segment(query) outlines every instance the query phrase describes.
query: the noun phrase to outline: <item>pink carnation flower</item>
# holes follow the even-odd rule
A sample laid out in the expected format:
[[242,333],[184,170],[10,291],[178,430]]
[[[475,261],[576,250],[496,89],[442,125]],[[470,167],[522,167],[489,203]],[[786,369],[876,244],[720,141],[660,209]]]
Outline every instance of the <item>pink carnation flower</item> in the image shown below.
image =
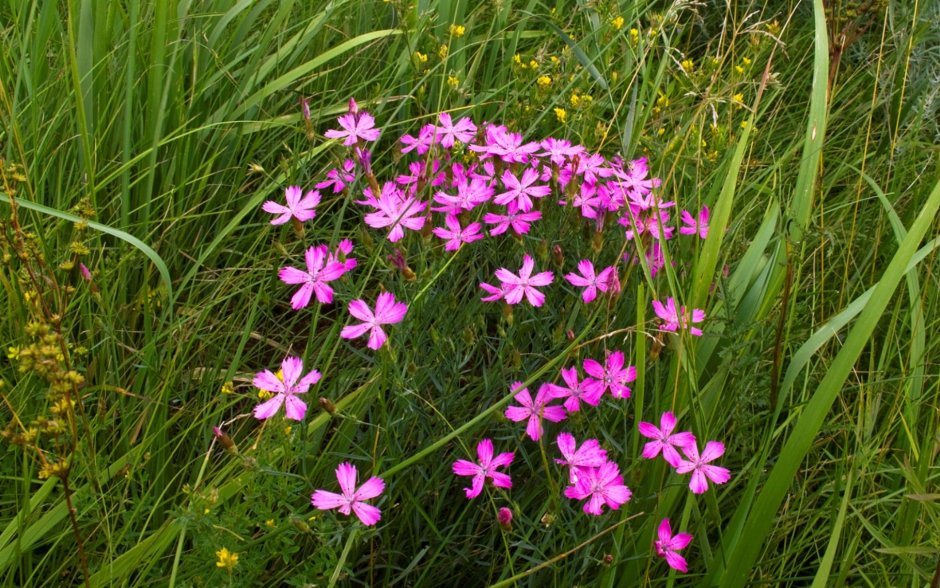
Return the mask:
[[433,234],[447,241],[445,247],[445,251],[457,251],[463,243],[468,243],[482,239],[481,228],[480,224],[475,222],[470,224],[466,227],[462,228],[456,216],[448,215],[445,219],[445,223],[446,227],[439,227],[432,229]]
[[345,326],[340,333],[341,338],[348,339],[359,337],[369,331],[369,336],[367,345],[370,349],[377,350],[383,345],[388,337],[380,325],[397,323],[402,321],[408,309],[406,304],[396,302],[393,294],[389,292],[384,292],[378,295],[375,307],[375,312],[369,309],[365,301],[358,299],[351,301],[348,306],[349,313],[354,317],[364,322],[360,324]]
[[279,270],[279,279],[285,283],[294,285],[301,284],[301,288],[294,294],[291,300],[292,308],[296,310],[306,307],[309,303],[312,295],[315,294],[318,301],[322,304],[328,304],[332,302],[333,296],[333,289],[326,283],[339,279],[347,270],[347,263],[333,260],[328,248],[325,244],[308,248],[305,254],[306,271],[292,267],[284,267]]
[[556,442],[564,459],[555,459],[555,463],[569,467],[569,483],[574,485],[578,483],[582,471],[586,468],[596,468],[602,466],[607,460],[607,454],[596,439],[585,440],[579,448],[575,439],[570,433],[564,432],[558,435]]
[[624,368],[624,355],[620,350],[608,354],[604,366],[592,359],[586,359],[583,364],[584,371],[591,377],[584,380],[583,385],[586,391],[593,396],[601,396],[608,389],[614,398],[629,398],[632,390],[626,385],[636,379],[636,366],[628,366]]
[[580,275],[572,272],[564,276],[566,280],[575,286],[584,288],[582,295],[583,302],[587,304],[596,299],[598,289],[599,290],[606,293],[610,288],[612,279],[616,279],[615,268],[612,266],[608,266],[599,273],[595,273],[593,263],[589,260],[585,259],[578,262],[578,269]]
[[378,140],[381,131],[375,127],[375,120],[373,116],[364,110],[360,112],[351,112],[341,116],[337,120],[342,130],[329,130],[324,133],[326,137],[334,139],[344,139],[343,146],[353,146],[359,141],[371,142]]
[[632,491],[624,484],[617,465],[612,462],[605,462],[601,467],[584,469],[576,484],[565,488],[564,493],[568,498],[577,500],[588,499],[583,508],[584,512],[597,516],[603,514],[603,508],[605,504],[614,511],[631,499]]
[[265,212],[278,215],[269,222],[274,225],[286,224],[292,217],[301,223],[316,217],[315,207],[321,202],[321,194],[315,190],[309,191],[304,195],[300,186],[289,186],[285,191],[286,206],[270,200],[263,203],[262,208]]
[[686,559],[676,552],[687,547],[693,537],[687,533],[678,533],[674,536],[668,518],[664,518],[661,523],[658,529],[658,539],[655,543],[655,548],[658,556],[663,557],[671,568],[684,573],[688,571]]
[[500,472],[495,469],[509,466],[514,458],[514,454],[510,452],[501,453],[493,457],[494,448],[491,439],[482,439],[477,446],[478,463],[461,459],[456,461],[452,466],[453,472],[459,476],[472,476],[471,487],[464,489],[468,499],[472,499],[479,495],[482,491],[486,478],[492,479],[494,486],[502,488],[511,488],[512,484],[510,475]]
[[679,228],[680,234],[687,235],[697,235],[703,240],[707,238],[710,212],[707,206],[703,206],[697,218],[695,218],[687,211],[683,210],[681,213],[681,219],[684,226]]
[[689,488],[696,494],[704,493],[708,488],[708,480],[718,485],[726,483],[730,478],[730,473],[728,469],[708,464],[722,456],[725,450],[723,443],[715,441],[708,441],[700,456],[696,444],[692,444],[681,449],[687,458],[680,461],[676,468],[678,474],[692,473]]
[[281,379],[269,370],[265,370],[256,374],[253,380],[253,385],[259,389],[275,394],[272,398],[256,406],[253,411],[255,417],[261,420],[271,417],[284,405],[287,418],[300,421],[304,418],[307,407],[306,403],[294,395],[306,393],[312,385],[317,383],[321,377],[320,371],[312,370],[301,378],[303,367],[303,362],[300,358],[288,356],[281,363]]
[[691,325],[702,322],[705,318],[705,314],[703,310],[699,309],[693,309],[690,317],[685,306],[677,309],[674,298],[670,297],[665,300],[665,305],[656,300],[651,301],[655,314],[664,322],[659,327],[664,331],[675,331],[681,328],[688,328],[690,333],[695,336],[700,336],[703,334],[702,330]]
[[311,497],[312,505],[321,510],[338,509],[341,514],[348,515],[354,513],[364,525],[370,526],[376,524],[381,518],[381,512],[379,508],[362,502],[380,496],[384,490],[385,484],[381,478],[372,477],[356,489],[357,473],[356,467],[345,461],[337,467],[336,474],[341,491],[339,494],[320,489],[316,490]]
[[650,459],[654,458],[661,453],[667,463],[674,468],[678,466],[682,459],[677,449],[683,449],[690,446],[694,446],[696,442],[694,435],[690,432],[673,433],[677,423],[675,416],[670,412],[664,412],[661,416],[660,427],[658,428],[653,424],[645,422],[639,422],[638,428],[641,435],[653,440],[645,444],[642,454],[644,458]]
[[563,406],[547,406],[548,402],[552,401],[555,397],[552,387],[544,384],[540,387],[535,399],[533,400],[527,388],[523,388],[521,382],[515,382],[511,388],[518,391],[513,398],[522,406],[508,406],[505,411],[506,418],[515,422],[527,420],[526,434],[534,441],[538,441],[543,433],[542,421],[543,419],[553,422],[560,422],[566,418],[566,412]]
[[535,288],[545,286],[552,283],[554,277],[552,271],[547,271],[532,275],[534,268],[534,261],[527,253],[523,258],[523,263],[518,275],[515,274],[504,268],[497,269],[495,275],[502,283],[505,301],[509,304],[518,304],[524,296],[532,306],[540,307],[544,302],[544,294]]

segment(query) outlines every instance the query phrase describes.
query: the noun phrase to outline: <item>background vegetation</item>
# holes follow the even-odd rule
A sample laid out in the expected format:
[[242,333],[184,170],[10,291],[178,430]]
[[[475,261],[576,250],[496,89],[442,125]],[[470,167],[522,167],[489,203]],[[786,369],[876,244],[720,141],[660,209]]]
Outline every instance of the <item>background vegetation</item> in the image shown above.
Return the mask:
[[[630,586],[652,584],[925,585],[938,571],[939,346],[931,335],[938,327],[940,9],[935,2],[642,2],[403,0],[127,2],[11,0],[0,5],[0,150],[4,171],[0,335],[7,357],[0,365],[6,443],[0,463],[0,575],[5,585],[158,585],[493,584]],[[476,304],[477,285],[501,265],[517,268],[520,250],[503,242],[461,252],[455,262],[414,235],[400,245],[417,277],[410,283],[386,258],[394,249],[339,196],[325,199],[305,241],[355,240],[360,264],[345,295],[372,299],[380,284],[412,303],[407,320],[393,328],[390,351],[374,354],[337,337],[346,315],[342,303],[292,313],[275,269],[299,258],[305,243],[267,224],[259,205],[291,184],[312,186],[343,156],[323,135],[352,95],[385,129],[374,158],[379,177],[397,172],[394,139],[447,110],[506,124],[530,138],[566,137],[607,155],[648,156],[668,198],[713,210],[712,239],[680,251],[672,280],[635,278],[617,304],[584,313],[571,291],[537,313],[519,307],[510,325],[495,305]],[[635,498],[621,510],[594,519],[558,499],[539,449],[499,416],[512,380],[543,381],[607,346],[622,348],[641,371],[633,400],[577,425],[615,451]],[[704,438],[725,440],[732,482],[696,498],[662,468],[639,461],[637,423],[672,407]],[[249,418],[258,397],[250,378],[291,352],[325,374],[308,399],[330,398],[339,414],[311,409],[302,425]],[[494,492],[468,503],[449,467],[485,436],[514,451],[513,532],[501,532],[494,514],[506,502]],[[333,484],[336,463],[347,460],[386,480],[382,522],[372,530],[311,509],[310,492]],[[705,338],[671,338],[660,350],[647,315],[652,293],[672,293],[709,313]],[[689,575],[675,575],[651,551],[656,526],[665,515],[693,534]],[[556,243],[575,261],[590,240],[560,224],[525,244],[545,258]],[[33,439],[26,432],[43,418],[61,421],[63,430]],[[224,451],[211,431],[222,422],[239,452]],[[222,546],[240,555],[234,569],[215,566]],[[310,127],[301,117],[300,98],[310,100]],[[91,268],[93,283],[80,279],[79,261]],[[10,221],[14,195],[20,229]]]

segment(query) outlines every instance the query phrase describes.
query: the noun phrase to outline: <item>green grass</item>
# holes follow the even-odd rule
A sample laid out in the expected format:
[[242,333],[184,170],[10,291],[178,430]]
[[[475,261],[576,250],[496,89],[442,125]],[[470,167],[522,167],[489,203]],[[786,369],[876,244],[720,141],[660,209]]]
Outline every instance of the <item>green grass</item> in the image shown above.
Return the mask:
[[[27,262],[13,256],[10,196],[0,189],[4,258],[0,279],[0,341],[4,350],[31,345],[30,323],[55,315],[70,364],[82,374],[72,431],[38,443],[46,458],[69,457],[68,492],[59,478],[41,479],[37,450],[6,442],[0,462],[0,580],[4,585],[456,585],[928,585],[940,567],[937,453],[940,349],[931,334],[938,328],[940,166],[938,162],[938,9],[929,3],[797,2],[706,5],[578,1],[256,2],[108,3],[0,2],[0,159],[22,169],[14,194],[22,230],[35,234]],[[259,207],[292,183],[311,187],[345,156],[341,146],[322,139],[352,95],[384,131],[373,158],[380,182],[402,171],[393,140],[446,112],[505,123],[528,138],[567,137],[607,156],[648,157],[665,196],[687,209],[712,208],[711,230],[706,242],[676,241],[667,268],[655,277],[637,265],[617,301],[586,306],[560,277],[585,256],[611,263],[625,245],[617,230],[607,231],[599,255],[576,217],[552,212],[523,241],[488,239],[452,254],[416,233],[395,245],[364,225],[355,198],[327,193],[302,240],[288,227],[272,227]],[[502,416],[514,380],[536,386],[605,349],[622,349],[639,371],[632,398],[552,426],[540,445]],[[620,466],[634,498],[621,509],[594,519],[561,496],[564,473],[550,463],[560,430],[597,437]],[[697,497],[661,463],[642,460],[636,421],[654,421],[669,409],[701,439],[723,439],[732,480]],[[337,302],[293,312],[276,268],[300,263],[306,245],[353,239],[359,266],[337,286]],[[304,423],[254,420],[253,373],[275,367],[290,352],[322,372]],[[387,481],[376,528],[311,508],[315,488],[336,489],[334,470],[344,460]],[[480,303],[478,286],[500,266],[516,269],[524,251],[557,274],[543,309],[518,305],[508,321],[499,305]],[[339,337],[351,298],[373,300],[382,287],[410,303],[409,314],[378,353]],[[0,362],[1,415],[8,432],[51,412],[47,382],[11,354]],[[512,492],[487,491],[469,503],[450,468],[455,459],[472,457],[482,436],[515,455]],[[649,301],[668,295],[709,313],[703,338],[668,336],[661,350]],[[657,525],[666,516],[696,537],[687,551],[689,574],[672,573],[651,547]],[[59,264],[77,259],[93,270],[95,288]],[[231,575],[214,565],[221,546],[240,555]],[[399,248],[417,277],[411,282],[387,260]],[[211,432],[220,423],[239,449],[225,452]],[[299,99],[309,99],[315,136],[308,139]],[[511,533],[495,523],[501,505],[515,512]],[[74,223],[88,206],[95,212],[85,230]],[[552,246],[563,248],[564,266],[553,266]],[[318,407],[320,396],[336,404],[335,416]],[[454,22],[467,28],[459,39],[448,31]]]

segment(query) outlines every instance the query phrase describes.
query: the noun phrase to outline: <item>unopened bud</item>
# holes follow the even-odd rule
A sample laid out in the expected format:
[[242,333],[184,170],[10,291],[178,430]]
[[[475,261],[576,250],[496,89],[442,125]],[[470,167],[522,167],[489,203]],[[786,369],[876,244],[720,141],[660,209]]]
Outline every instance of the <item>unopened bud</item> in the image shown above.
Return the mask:
[[354,98],[350,97],[348,105],[349,113],[356,114],[357,114],[359,110],[358,107],[357,103]]
[[235,444],[230,437],[217,426],[213,426],[213,433],[218,440],[221,445],[227,450],[233,452],[237,452],[237,448]]
[[336,415],[336,407],[334,403],[325,397],[319,397],[319,403],[322,409],[331,415]]
[[564,257],[562,249],[559,244],[555,244],[552,248],[552,256],[553,262],[558,269],[562,268],[564,263]]
[[503,530],[508,531],[512,530],[512,525],[513,513],[508,507],[502,507],[498,510],[497,517],[499,524]]

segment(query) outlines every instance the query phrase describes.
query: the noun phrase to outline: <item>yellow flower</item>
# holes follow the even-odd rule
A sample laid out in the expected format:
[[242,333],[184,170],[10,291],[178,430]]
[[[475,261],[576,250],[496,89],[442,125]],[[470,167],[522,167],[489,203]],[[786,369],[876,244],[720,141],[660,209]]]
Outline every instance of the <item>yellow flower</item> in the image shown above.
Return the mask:
[[456,38],[462,37],[465,33],[465,27],[462,25],[451,24],[449,28],[450,34]]
[[580,104],[581,100],[579,96],[575,93],[573,93],[570,98],[570,103],[572,107],[578,107]]
[[275,526],[275,524],[274,519],[268,519],[265,521],[265,525],[270,528],[274,528]]
[[535,59],[531,59],[528,65],[529,68],[533,69],[537,69],[539,64],[538,63]]
[[587,94],[580,96],[582,102],[586,105],[590,104],[592,102],[593,98],[591,95]]
[[774,20],[766,25],[766,29],[768,33],[774,36],[778,35],[780,31],[780,26],[778,21]]
[[274,395],[274,393],[264,390],[260,390],[259,388],[258,395],[259,399],[264,400],[271,399]]
[[449,51],[449,49],[448,45],[444,44],[442,44],[438,50],[438,54],[441,59],[446,59],[448,55]]
[[214,553],[217,556],[216,567],[226,569],[230,572],[238,564],[238,554],[230,551],[223,547]]
[[552,55],[550,58],[551,63],[555,66],[558,66],[560,63],[560,59],[556,56]]
[[694,62],[690,59],[684,59],[680,64],[683,70],[687,73],[691,73],[694,68]]
[[226,381],[221,388],[221,394],[232,394],[234,391],[234,385],[232,381]]
[[736,104],[743,104],[743,100],[744,98],[742,93],[735,93],[732,98],[732,102]]
[[415,51],[414,55],[415,55],[416,60],[420,63],[426,63],[428,59],[428,58],[427,54],[424,54],[419,51]]
[[657,136],[661,136],[665,133],[665,129],[664,127],[660,127],[657,131]]
[[555,107],[553,111],[557,119],[561,123],[566,123],[567,113],[565,109]]
[[289,426],[285,426],[283,431],[286,436],[288,436],[291,434],[292,430],[292,426],[288,425]]
[[629,31],[630,41],[632,45],[636,46],[638,42],[639,36],[639,31],[635,28],[631,28]]
[[536,79],[537,84],[542,88],[547,88],[551,84],[552,80],[550,76],[545,75],[541,75]]
[[748,122],[747,120],[743,120],[740,125],[740,126],[742,129],[746,129],[748,126]]
[[659,108],[664,108],[669,106],[670,102],[667,96],[663,94],[660,94],[656,101],[656,106],[661,107]]
[[618,15],[618,16],[612,19],[611,23],[615,29],[619,30],[623,27],[624,23],[625,22],[623,17]]
[[739,74],[743,74],[744,72],[744,68],[739,65],[735,65],[737,66],[734,66],[734,70]]
[[523,63],[522,65],[521,55],[517,53],[513,56],[513,62],[517,65],[524,67],[525,67]]
[[457,89],[460,83],[458,78],[452,75],[448,75],[447,80],[447,84],[453,89]]
[[742,62],[744,66],[748,66],[752,63],[751,59],[747,58],[748,57],[743,57],[742,60]]

